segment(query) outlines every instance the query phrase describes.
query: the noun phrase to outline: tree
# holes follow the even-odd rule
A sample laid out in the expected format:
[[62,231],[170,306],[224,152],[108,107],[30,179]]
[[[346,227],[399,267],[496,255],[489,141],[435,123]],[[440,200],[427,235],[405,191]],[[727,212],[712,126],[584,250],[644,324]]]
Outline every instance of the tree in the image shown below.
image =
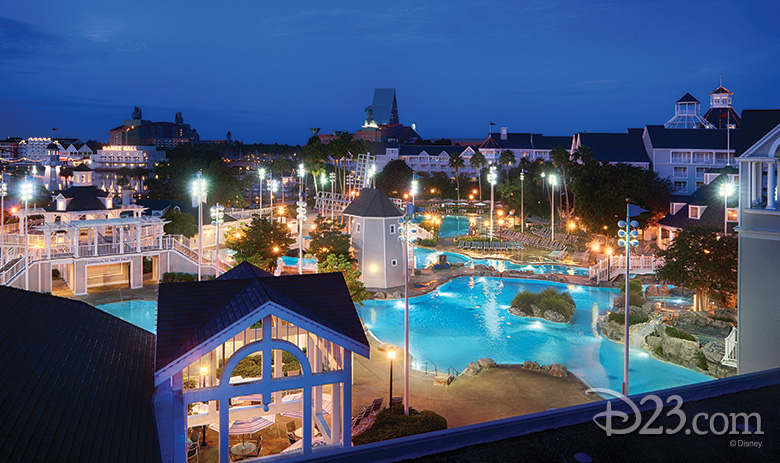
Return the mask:
[[116,175],[118,185],[124,187],[129,185],[130,181],[133,176],[133,170],[126,167],[122,167],[117,170]]
[[465,162],[461,152],[453,152],[449,154],[449,161],[448,163],[449,167],[454,169],[455,173],[456,184],[457,198],[460,202],[460,193],[459,184],[460,186],[459,177],[459,169],[465,166]]
[[404,191],[407,191],[410,187],[413,174],[412,169],[402,160],[398,159],[389,162],[380,173],[376,175],[376,187],[388,197],[398,197],[402,196]]
[[196,217],[188,213],[183,213],[177,209],[172,208],[167,211],[163,217],[165,220],[170,221],[164,227],[164,232],[168,234],[177,235],[182,235],[188,238],[190,238],[197,234],[198,230]]
[[311,240],[309,250],[314,254],[318,261],[324,261],[328,255],[340,255],[351,260],[350,245],[350,235],[343,233],[346,224],[341,224],[335,221],[318,216],[315,221],[315,228],[310,232]]
[[572,163],[570,153],[560,146],[557,146],[551,151],[550,156],[554,166],[561,172],[561,182],[566,202],[566,210],[565,217],[571,217],[571,209],[569,200],[567,172]]
[[341,272],[344,278],[353,301],[362,305],[363,301],[368,299],[370,295],[361,281],[360,282],[361,273],[358,269],[352,262],[342,255],[330,254],[325,260],[318,263],[318,273]]
[[482,169],[486,168],[488,164],[486,159],[482,153],[477,150],[471,157],[470,162],[470,166],[476,169],[477,173],[479,189],[479,200],[482,201],[482,194],[481,183]]
[[706,310],[709,305],[709,295],[715,295],[724,301],[728,295],[736,293],[737,287],[738,252],[737,239],[732,235],[719,235],[716,228],[696,226],[681,229],[667,249],[659,252],[659,256],[665,259],[664,265],[655,272],[658,278],[695,291],[697,300],[693,310]]
[[280,222],[272,221],[264,218],[254,217],[250,223],[237,228],[230,229],[226,237],[226,247],[236,252],[234,256],[237,262],[247,261],[261,268],[274,272],[276,265],[276,259],[286,253],[295,241],[289,234],[289,228]]
[[509,170],[511,166],[515,164],[516,160],[514,153],[510,150],[503,150],[500,154],[498,163],[505,166],[505,168],[507,175],[507,181],[509,181]]
[[[542,172],[549,171],[550,167],[550,163],[539,162],[535,162],[527,165],[527,171],[524,182],[516,175],[511,181],[505,181],[499,184],[496,190],[503,204],[507,205],[510,209],[514,209],[518,215],[522,209],[527,217],[533,215],[544,217],[549,216],[550,211],[549,204],[549,195],[545,194],[545,187],[544,178],[540,176]],[[525,201],[521,208],[521,200]]]
[[73,168],[69,167],[61,167],[59,176],[65,180],[63,189],[67,189],[70,180],[73,176]]
[[302,148],[304,157],[304,162],[307,172],[313,176],[315,191],[315,196],[318,192],[319,183],[318,176],[326,170],[324,166],[327,159],[327,154],[325,146],[317,136],[311,136],[307,144]]

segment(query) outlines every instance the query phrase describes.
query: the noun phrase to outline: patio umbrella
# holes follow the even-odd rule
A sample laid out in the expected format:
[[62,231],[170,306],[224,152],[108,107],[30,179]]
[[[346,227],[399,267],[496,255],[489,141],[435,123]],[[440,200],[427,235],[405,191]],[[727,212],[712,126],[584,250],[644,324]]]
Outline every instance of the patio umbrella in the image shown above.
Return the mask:
[[481,202],[477,203],[476,202],[475,206],[483,207],[487,205],[486,204]]
[[[332,414],[332,400],[330,394],[322,394],[322,408],[325,414]],[[282,397],[282,404],[297,403],[302,402],[302,393],[296,393]],[[282,415],[293,418],[298,418],[302,420],[303,416],[302,410],[294,410],[296,411],[284,412],[283,411]]]
[[[303,447],[303,440],[299,440],[281,452],[282,453],[291,453],[297,450],[301,450]],[[327,445],[327,442],[321,437],[316,437],[312,439],[312,446],[313,448]]]
[[446,206],[453,206],[456,204],[452,202],[446,202],[441,205]]
[[[261,416],[257,416],[249,418],[232,421],[231,420],[228,431],[229,435],[246,434],[251,434],[259,431],[273,425],[275,423]],[[210,428],[217,432],[220,432],[219,427],[219,422],[208,425]]]

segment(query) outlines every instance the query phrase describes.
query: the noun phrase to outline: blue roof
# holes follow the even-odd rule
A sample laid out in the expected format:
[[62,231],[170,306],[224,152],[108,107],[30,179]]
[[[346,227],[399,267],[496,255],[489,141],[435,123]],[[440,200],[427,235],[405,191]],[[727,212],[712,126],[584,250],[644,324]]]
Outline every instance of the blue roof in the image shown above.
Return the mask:
[[155,338],[154,334],[82,302],[0,285],[0,356],[3,360],[3,373],[0,377],[0,461],[73,462],[158,462],[160,458],[152,405]]

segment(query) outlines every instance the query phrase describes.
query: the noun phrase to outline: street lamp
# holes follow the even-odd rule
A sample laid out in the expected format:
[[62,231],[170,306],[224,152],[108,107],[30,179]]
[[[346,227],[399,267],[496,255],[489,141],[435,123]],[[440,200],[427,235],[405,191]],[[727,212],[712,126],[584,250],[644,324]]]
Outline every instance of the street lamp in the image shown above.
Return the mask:
[[413,178],[412,182],[411,183],[411,187],[412,205],[416,204],[415,203],[415,196],[417,195],[418,191],[418,180]]
[[277,190],[278,186],[278,180],[273,179],[269,179],[269,185],[270,207],[270,218],[272,222],[273,220],[273,200],[274,194]]
[[[404,263],[404,300],[405,304],[404,319],[404,408],[404,413],[408,415],[409,411],[409,384],[410,364],[409,341],[409,259],[408,251],[412,244],[417,241],[414,214],[414,206],[406,202],[406,208],[405,215],[398,220],[401,225],[399,228],[399,240],[402,244]],[[412,259],[413,261],[414,252],[412,247]]]
[[389,388],[389,398],[388,402],[390,410],[390,413],[392,413],[392,408],[393,386],[393,361],[396,356],[396,352],[395,348],[391,347],[387,352],[388,359],[390,360]]
[[554,218],[554,200],[555,188],[557,184],[557,176],[553,175],[550,175],[548,180],[551,186],[551,243],[554,242],[555,233],[554,230],[555,225]]
[[218,277],[220,274],[220,270],[219,266],[220,264],[219,247],[221,235],[220,232],[220,225],[224,223],[224,206],[216,202],[216,205],[211,207],[211,214],[212,220],[211,224],[216,226],[216,231],[215,238],[216,246],[216,276]]
[[330,206],[332,214],[331,219],[335,221],[335,195],[336,173],[332,172],[328,174],[329,180],[331,184],[331,202]]
[[5,263],[4,259],[5,255],[4,246],[4,197],[8,194],[7,184],[0,179],[0,268],[2,268]]
[[524,185],[525,171],[521,171],[520,175],[521,183],[521,213],[522,227],[521,229],[524,233],[525,229],[524,204]]
[[21,185],[21,199],[25,202],[24,224],[23,222],[24,230],[25,253],[24,256],[25,280],[25,289],[29,291],[29,256],[28,223],[28,202],[32,199],[33,191],[33,184],[25,177],[24,181]]
[[202,205],[206,200],[206,196],[207,188],[206,181],[202,176],[202,172],[198,172],[193,180],[191,190],[194,200],[197,201],[198,211],[198,281],[202,280],[202,264],[203,242],[203,224]]
[[[720,185],[720,192],[724,199],[724,235],[728,234],[727,233],[728,213],[728,199],[730,195],[734,193],[734,184],[728,180]],[[770,192],[770,194],[774,194],[774,192]]]
[[630,221],[630,204],[627,204],[627,217],[626,221],[621,220],[617,223],[620,228],[618,232],[619,239],[618,245],[625,248],[625,312],[624,367],[624,380],[622,384],[621,391],[622,395],[627,396],[629,388],[629,366],[628,362],[629,356],[629,303],[630,283],[629,279],[630,265],[630,248],[638,245],[637,237],[638,233],[636,229],[640,224],[636,221]]
[[259,197],[260,201],[259,200],[260,217],[262,217],[262,212],[263,190],[263,181],[265,177],[266,172],[265,168],[262,167],[258,169],[258,175],[260,183]]
[[489,239],[492,244],[493,238],[493,222],[494,200],[494,186],[497,180],[497,175],[495,166],[491,165],[487,178],[491,186],[490,217],[490,235]]

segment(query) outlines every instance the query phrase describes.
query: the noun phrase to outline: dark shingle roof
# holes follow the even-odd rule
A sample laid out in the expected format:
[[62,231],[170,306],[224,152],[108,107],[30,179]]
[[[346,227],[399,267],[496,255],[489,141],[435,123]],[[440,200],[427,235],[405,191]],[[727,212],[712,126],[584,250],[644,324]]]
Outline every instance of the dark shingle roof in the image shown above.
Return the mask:
[[[672,149],[676,148],[695,149],[708,149],[712,150],[717,149],[725,150],[727,146],[727,131],[716,129],[668,129],[661,125],[647,125],[646,129],[653,148],[658,149]],[[735,131],[731,131],[732,145],[736,137]]]
[[384,218],[401,217],[405,214],[390,200],[382,193],[379,190],[370,188],[363,188],[360,193],[347,207],[343,213],[347,215],[359,217],[380,217]]
[[733,93],[722,86],[719,86],[717,89],[713,90],[710,94],[727,94],[732,95]]
[[687,93],[677,101],[678,103],[683,102],[691,102],[700,103],[697,99],[693,97],[690,93]]
[[152,405],[155,335],[82,302],[1,286],[0,291],[0,320],[0,356],[3,360],[3,374],[0,378],[0,461],[71,462],[160,462]]
[[435,145],[402,145],[399,150],[399,156],[419,156],[424,151],[430,156],[438,156],[440,155],[449,157],[448,156],[453,153],[462,153],[466,148],[465,146]]
[[158,337],[156,365],[159,370],[218,334],[268,301],[272,301],[318,324],[368,347],[368,342],[341,273],[325,273],[274,277],[258,269],[248,269],[246,266],[230,270],[216,280],[195,282],[160,284],[158,298],[157,333]]
[[716,128],[726,129],[728,125],[733,125],[737,128],[739,128],[741,124],[741,119],[734,109],[730,107],[720,107],[716,108],[710,108],[704,117],[709,122]]
[[275,276],[274,275],[255,266],[246,261],[244,261],[237,265],[218,277],[219,280],[232,279],[264,278]]
[[732,138],[731,146],[735,151],[735,156],[740,156],[780,123],[780,110],[744,110],[742,113],[740,129],[736,137]]
[[[59,193],[65,197],[70,199],[67,204],[66,211],[81,211],[106,210],[105,204],[98,198],[103,198],[108,197],[109,193],[94,186],[75,186]],[[53,201],[44,209],[48,212],[57,212],[56,201]],[[112,210],[121,207],[114,204]]]
[[633,130],[625,133],[594,133],[582,132],[579,134],[580,144],[589,147],[596,159],[603,162],[626,163],[650,163],[642,139],[642,133]]
[[92,171],[92,169],[85,163],[81,163],[72,170],[74,171]]
[[[657,224],[675,228],[681,228],[693,226],[709,226],[722,230],[724,221],[724,200],[720,192],[720,186],[723,182],[730,181],[727,174],[722,174],[714,180],[696,190],[691,196],[675,202],[686,202],[684,206],[674,214],[669,214],[659,220]],[[698,219],[689,218],[689,206],[707,206]],[[738,196],[736,192],[729,197],[728,204],[730,208],[738,207]],[[738,224],[730,222],[727,227],[730,231]],[[738,184],[734,190],[738,189]]]
[[533,148],[538,149],[547,149],[551,150],[559,146],[567,150],[571,149],[572,141],[572,136],[554,136],[534,135],[532,140]]

